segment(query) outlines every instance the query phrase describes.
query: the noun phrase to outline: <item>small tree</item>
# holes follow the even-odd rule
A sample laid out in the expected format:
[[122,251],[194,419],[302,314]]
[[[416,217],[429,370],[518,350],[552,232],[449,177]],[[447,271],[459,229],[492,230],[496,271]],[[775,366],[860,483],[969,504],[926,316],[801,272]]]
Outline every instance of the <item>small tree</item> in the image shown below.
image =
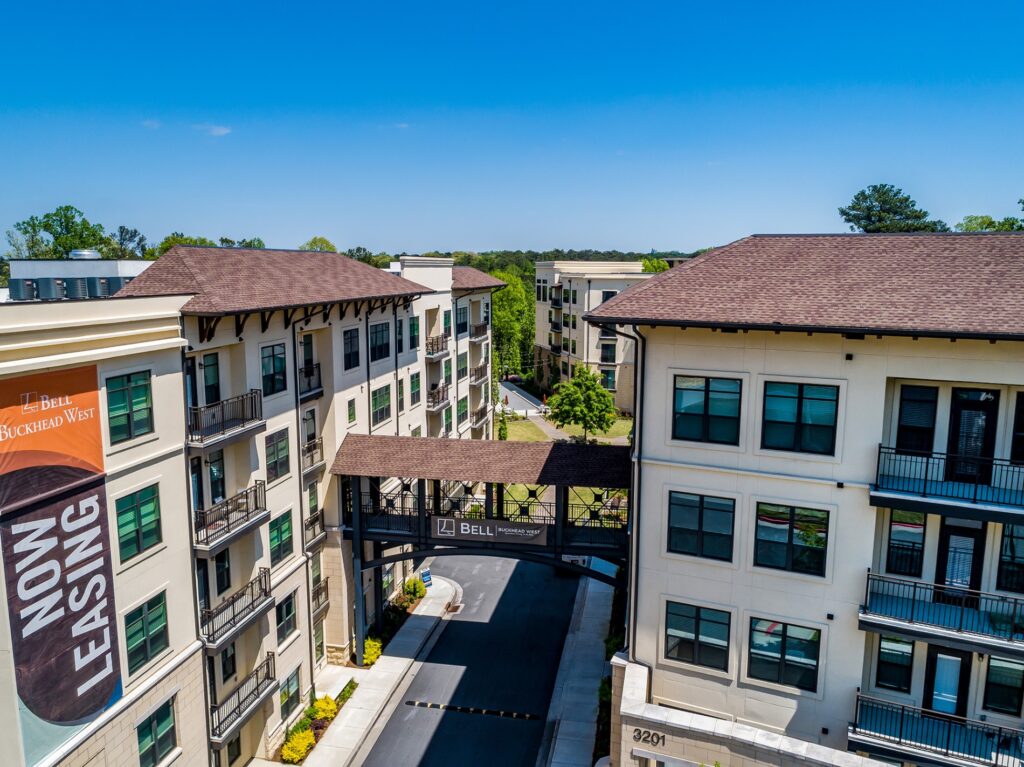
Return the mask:
[[642,271],[646,273],[658,273],[666,271],[670,268],[668,262],[663,259],[655,257],[651,257],[642,259],[643,266]]
[[920,209],[912,197],[893,185],[884,183],[871,185],[855,194],[849,206],[839,208],[840,215],[850,226],[851,231],[870,233],[889,232],[941,232],[948,231],[948,226],[942,220],[930,220],[928,211]]
[[498,426],[497,439],[500,441],[507,441],[508,437],[508,425],[506,412],[503,409],[500,414]]
[[551,418],[559,428],[568,423],[582,427],[584,442],[590,432],[607,432],[615,422],[614,401],[610,393],[601,385],[597,375],[584,365],[577,365],[571,379],[558,384],[548,402]]

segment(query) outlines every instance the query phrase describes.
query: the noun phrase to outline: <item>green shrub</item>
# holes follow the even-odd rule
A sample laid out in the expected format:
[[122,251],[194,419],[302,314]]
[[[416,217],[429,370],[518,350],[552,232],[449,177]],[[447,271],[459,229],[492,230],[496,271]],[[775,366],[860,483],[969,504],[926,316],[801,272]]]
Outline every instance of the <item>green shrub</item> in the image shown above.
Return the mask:
[[406,582],[404,589],[406,594],[416,599],[420,599],[426,596],[426,587],[421,578],[415,578]]
[[364,643],[363,659],[365,667],[370,667],[379,659],[382,653],[382,642],[378,639],[368,636]]
[[287,764],[298,764],[303,760],[315,744],[315,738],[313,732],[308,728],[290,735],[283,745],[281,755],[282,761]]
[[351,698],[359,684],[354,680],[350,680],[335,699],[339,709]]
[[412,604],[413,604],[414,598],[408,594],[402,593],[394,598],[391,603],[396,608],[403,611],[407,611]]

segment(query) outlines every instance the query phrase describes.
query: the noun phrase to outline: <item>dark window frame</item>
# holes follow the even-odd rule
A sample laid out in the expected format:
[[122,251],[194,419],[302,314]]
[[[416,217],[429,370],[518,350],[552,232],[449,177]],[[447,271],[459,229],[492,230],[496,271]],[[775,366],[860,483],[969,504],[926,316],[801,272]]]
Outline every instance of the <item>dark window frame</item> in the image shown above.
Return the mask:
[[[899,692],[910,693],[912,684],[915,649],[915,641],[896,637],[879,635],[878,647],[876,655],[875,686],[879,688],[894,690]],[[905,665],[883,660],[882,654],[883,646],[883,640],[910,645],[909,662]],[[883,669],[895,669],[899,672],[890,679],[883,680]]]
[[1015,399],[1014,416],[1011,428],[1011,440],[1010,461],[1015,465],[1020,465],[1024,464],[1024,392],[1017,392]]
[[[900,384],[900,391],[895,448],[899,453],[916,454],[929,453],[933,451],[937,417],[938,387],[910,384]],[[909,410],[912,402],[920,405],[918,416],[930,410],[930,426],[904,423],[904,418],[913,415]],[[923,396],[926,392],[929,396]]]
[[[738,446],[741,440],[743,383],[743,379],[714,376],[679,374],[673,377],[672,426],[672,440],[680,441]],[[704,380],[702,412],[698,414],[700,418],[700,436],[680,436],[680,416],[688,415],[677,410],[677,391],[688,391],[695,392],[699,389],[679,389],[680,379]],[[713,393],[719,395],[729,395],[736,403],[736,415],[714,415],[710,412]],[[712,437],[712,419],[719,421],[726,420],[735,421],[735,439],[716,439]],[[722,389],[716,390],[712,388],[715,383],[737,384],[735,392]]]
[[[159,491],[159,482],[148,486],[122,496],[115,501],[115,518],[117,529],[120,562],[126,562],[142,554],[148,550],[162,543],[162,522]],[[151,500],[155,508],[155,539],[150,538],[148,543],[142,513],[143,505]],[[122,533],[122,516],[131,515],[133,524],[130,534]],[[135,547],[133,552],[126,547],[130,543]],[[142,498],[143,494],[152,493],[152,497]],[[150,523],[151,532],[154,523]]]
[[388,322],[376,323],[370,325],[370,344],[369,359],[371,363],[377,362],[386,359],[390,358],[390,327]]
[[[155,428],[152,391],[152,373],[149,369],[110,377],[105,380],[107,408],[108,431],[111,445],[123,443],[154,432]],[[112,412],[112,393],[125,393],[125,412],[115,416]],[[144,390],[144,405],[135,406],[136,390]],[[114,419],[124,419],[123,437],[120,428],[115,437]]]
[[414,350],[419,348],[420,338],[419,317],[414,315],[409,317],[408,338],[409,336],[409,351]]
[[410,384],[410,406],[416,406],[421,400],[421,381],[420,372],[410,374],[409,378]]
[[[835,456],[835,452],[837,440],[840,387],[834,384],[823,384],[787,381],[765,381],[762,400],[761,439],[761,449],[788,452],[795,452],[816,455]],[[804,428],[810,426],[823,429],[824,424],[809,424],[804,422],[804,405],[807,400],[834,403],[833,419],[830,427],[832,433],[827,450],[813,450],[804,444],[807,440],[803,435]],[[787,397],[787,399],[796,399],[796,412],[794,421],[768,420],[768,397],[782,397],[783,395],[770,393],[770,389],[773,385],[798,387],[796,398]],[[767,444],[769,424],[791,425],[793,430],[793,438],[789,446],[777,444]],[[835,390],[835,399],[827,399],[805,396],[805,390],[809,387]]]
[[294,551],[294,531],[291,511],[287,511],[269,522],[269,534],[277,533],[278,541],[276,546],[268,535],[271,564],[272,567],[290,557]]
[[[1021,717],[1021,709],[1024,702],[1024,662],[1008,659],[989,656],[985,675],[983,701],[982,707],[986,710],[992,711],[1017,717]],[[1020,667],[1022,675],[1022,684],[1013,691],[1016,701],[1014,706],[1002,705],[993,700],[994,696],[992,678],[992,668],[997,663]],[[999,684],[1002,689],[1012,690],[1011,686]]]
[[[155,767],[163,762],[177,747],[177,724],[174,706],[176,697],[171,697],[138,724],[136,728],[137,743],[139,750],[139,761],[140,767]],[[170,726],[161,733],[160,728],[161,724],[166,722],[168,715]],[[151,745],[144,748],[143,739],[148,737],[151,741]]]
[[215,592],[219,596],[230,590],[232,581],[231,576],[230,548],[226,548],[214,556],[215,582]]
[[[165,590],[147,600],[142,604],[125,614],[124,622],[125,628],[125,644],[129,676],[142,669],[169,647],[169,620]],[[140,620],[142,624],[143,642],[139,646],[144,648],[143,653],[133,660],[131,650],[128,646],[129,627]],[[153,616],[162,608],[163,614],[163,627],[151,629],[150,623],[157,621]]]
[[[390,384],[386,384],[371,391],[371,426],[376,426],[390,419],[391,415],[391,397]],[[382,393],[386,393],[386,404],[381,406],[380,401],[383,397]]]
[[[754,552],[753,565],[757,567],[825,578],[827,573],[830,524],[830,514],[829,510],[760,501],[755,504]],[[805,551],[816,550],[813,546],[798,547],[796,538],[799,534],[798,514],[802,512],[824,516],[825,543],[821,548],[821,558],[820,571],[799,567],[801,557],[797,556]],[[786,543],[759,536],[761,521],[760,517],[762,507],[772,507],[776,509],[783,509],[788,512],[787,537]],[[785,564],[780,566],[763,561],[764,551],[771,545],[776,546],[785,545]]]
[[[681,491],[670,491],[668,498],[668,531],[666,543],[666,548],[668,553],[726,562],[732,562],[735,548],[735,520],[736,516],[735,499],[726,497],[712,496]],[[705,552],[705,514],[708,500],[729,502],[732,506],[731,511],[727,512],[722,509],[710,509],[715,512],[730,515],[729,550],[728,557],[718,556]],[[697,526],[695,534],[695,546],[693,551],[683,550],[679,548],[673,548],[673,529],[689,530],[686,528],[680,528],[672,524],[673,501],[679,496],[687,496],[697,499]],[[725,538],[725,534],[717,533],[711,534]]]
[[235,642],[231,642],[221,653],[221,680],[223,684],[236,675],[237,671],[237,651]]
[[[924,558],[924,545],[927,538],[927,514],[923,512],[911,512],[894,509],[890,511],[886,552],[886,573],[895,575],[918,578],[922,577]],[[900,541],[894,549],[893,524],[896,520],[897,512],[901,515],[920,515],[922,519],[920,544]],[[900,547],[904,547],[904,552],[899,551]]]
[[267,482],[271,483],[290,474],[290,441],[288,437],[288,429],[286,428],[266,436],[265,441],[266,470]]
[[281,716],[282,720],[286,719],[299,707],[300,697],[300,668],[296,668],[293,672],[287,676],[281,686],[280,696]]
[[[285,342],[278,342],[260,346],[262,392],[265,397],[281,393],[287,391],[287,350]],[[269,361],[270,369],[266,369]]]
[[349,328],[342,331],[343,341],[343,367],[345,372],[358,368],[360,364],[360,355],[359,332],[359,328]]
[[[1003,524],[999,550],[999,558],[997,568],[997,590],[1007,591],[1017,593],[1024,593],[1024,525],[1017,525]],[[1007,554],[1008,542],[1011,552]]]
[[[731,613],[720,609],[667,600],[665,607],[664,650],[663,655],[666,660],[728,672],[731,643]],[[679,620],[693,620],[693,634],[690,658],[678,657],[686,653],[679,653],[674,657],[670,652],[669,622],[673,615],[673,607],[690,609],[694,612],[692,616],[683,615],[678,612],[674,614]],[[703,622],[719,626],[725,625],[725,646],[724,650],[706,641],[701,631]],[[708,656],[722,654],[722,664],[711,662]],[[685,640],[679,639],[675,646],[680,649],[685,646]],[[725,621],[713,620],[713,614],[725,616]]]
[[298,631],[297,605],[296,592],[293,591],[275,605],[276,635],[278,647],[281,645]]
[[[794,688],[816,693],[818,689],[818,679],[820,674],[822,629],[763,618],[753,617],[749,618],[748,629],[749,633],[747,667],[747,676],[752,679]],[[787,649],[790,628],[796,628],[816,632],[817,636],[815,644],[817,651],[814,658],[814,685],[809,687],[787,681]],[[781,640],[775,663],[779,672],[772,678],[765,676],[756,676],[752,673],[754,668],[754,643],[755,625],[756,621],[769,621],[778,625],[782,630]],[[761,661],[766,664],[772,663],[772,659],[764,660],[762,657]]]

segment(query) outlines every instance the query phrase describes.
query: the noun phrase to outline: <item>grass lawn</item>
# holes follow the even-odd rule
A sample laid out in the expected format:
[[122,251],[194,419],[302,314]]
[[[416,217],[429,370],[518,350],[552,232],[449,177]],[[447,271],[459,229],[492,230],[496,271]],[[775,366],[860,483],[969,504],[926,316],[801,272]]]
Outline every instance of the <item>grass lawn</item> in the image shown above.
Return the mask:
[[[547,435],[538,427],[528,420],[509,420],[507,424],[508,426],[508,441],[540,442],[548,441]],[[496,436],[498,428],[498,423],[496,419],[492,431]]]
[[[589,436],[597,438],[603,437],[608,438],[620,437],[628,435],[632,428],[633,420],[630,418],[617,418],[607,433],[593,433]],[[575,425],[565,425],[561,430],[573,437],[582,436],[583,432],[581,428]]]

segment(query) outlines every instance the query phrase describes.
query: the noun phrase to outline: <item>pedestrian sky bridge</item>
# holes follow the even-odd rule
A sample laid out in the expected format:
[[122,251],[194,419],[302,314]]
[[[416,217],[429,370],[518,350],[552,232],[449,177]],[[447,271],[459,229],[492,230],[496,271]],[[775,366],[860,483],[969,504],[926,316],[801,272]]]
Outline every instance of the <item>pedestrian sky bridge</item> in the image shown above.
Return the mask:
[[[581,564],[589,556],[624,565],[628,552],[629,518],[630,448],[555,442],[534,443],[350,434],[345,439],[330,470],[340,479],[343,531],[353,542],[353,567],[358,583],[362,572],[408,558],[457,554],[499,556],[543,563],[613,584],[618,580],[604,571]],[[361,648],[364,623],[362,600],[356,600],[357,648]],[[373,542],[373,557],[364,559],[364,542]],[[374,589],[378,607],[383,596]]]

